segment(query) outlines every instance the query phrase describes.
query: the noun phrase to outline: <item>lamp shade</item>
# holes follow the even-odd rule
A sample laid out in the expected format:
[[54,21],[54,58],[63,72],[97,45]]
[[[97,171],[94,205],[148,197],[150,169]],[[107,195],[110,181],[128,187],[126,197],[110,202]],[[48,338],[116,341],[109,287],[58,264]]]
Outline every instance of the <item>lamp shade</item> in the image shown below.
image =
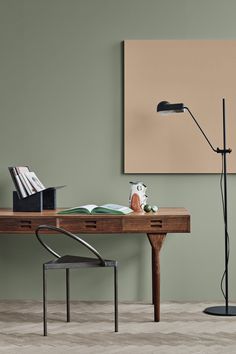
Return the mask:
[[168,113],[180,113],[184,112],[184,108],[185,108],[183,103],[176,103],[172,104],[167,101],[161,101],[157,106],[157,112]]

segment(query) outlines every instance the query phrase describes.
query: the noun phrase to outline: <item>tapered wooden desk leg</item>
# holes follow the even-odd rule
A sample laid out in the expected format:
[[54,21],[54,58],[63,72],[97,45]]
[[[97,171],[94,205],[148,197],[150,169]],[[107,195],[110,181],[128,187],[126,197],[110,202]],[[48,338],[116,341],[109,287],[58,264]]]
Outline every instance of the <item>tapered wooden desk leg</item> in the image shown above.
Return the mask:
[[152,248],[152,292],[154,308],[154,321],[159,323],[160,319],[160,252],[161,248],[166,236],[166,234],[147,234],[149,240]]
[[151,252],[152,250],[152,301],[153,305],[154,305],[156,297],[155,290],[156,288],[155,283],[156,283],[154,274],[155,262],[155,252],[153,248],[153,246]]

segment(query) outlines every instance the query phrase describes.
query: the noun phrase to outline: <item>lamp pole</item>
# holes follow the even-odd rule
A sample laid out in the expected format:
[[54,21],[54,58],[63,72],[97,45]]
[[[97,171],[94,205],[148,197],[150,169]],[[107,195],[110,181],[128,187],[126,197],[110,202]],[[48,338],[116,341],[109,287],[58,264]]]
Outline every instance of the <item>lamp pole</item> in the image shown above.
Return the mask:
[[231,149],[226,149],[226,123],[225,104],[225,100],[223,97],[223,150],[217,148],[217,153],[222,153],[223,163],[223,179],[224,183],[223,204],[224,230],[225,240],[225,269],[224,273],[225,281],[225,291],[224,295],[225,299],[225,306],[221,306],[209,307],[203,311],[207,314],[223,316],[236,316],[236,306],[229,306],[228,285],[228,267],[229,255],[228,232],[228,207],[227,202],[228,204],[227,197],[227,153],[231,153]]
[[190,115],[193,119],[196,124],[204,137],[213,151],[222,155],[223,171],[222,170],[223,176],[224,186],[222,194],[223,208],[224,227],[225,247],[225,268],[222,280],[225,279],[225,290],[224,294],[225,302],[225,306],[217,306],[209,307],[204,310],[204,313],[212,315],[225,316],[236,316],[236,306],[229,306],[228,287],[228,274],[229,252],[229,245],[228,226],[227,193],[227,154],[232,152],[232,150],[226,147],[226,123],[225,104],[225,100],[223,97],[223,148],[214,148],[210,141],[203,130],[190,110],[182,103],[176,103],[172,104],[166,101],[160,102],[157,107],[157,112],[168,113],[181,113],[187,110]]
[[225,99],[223,99],[223,147],[224,151],[223,156],[223,164],[224,184],[224,209],[223,216],[224,214],[225,244],[225,310],[228,314],[228,250],[228,222],[228,218],[227,197],[227,160],[226,155],[227,157],[226,144],[226,125],[225,104]]

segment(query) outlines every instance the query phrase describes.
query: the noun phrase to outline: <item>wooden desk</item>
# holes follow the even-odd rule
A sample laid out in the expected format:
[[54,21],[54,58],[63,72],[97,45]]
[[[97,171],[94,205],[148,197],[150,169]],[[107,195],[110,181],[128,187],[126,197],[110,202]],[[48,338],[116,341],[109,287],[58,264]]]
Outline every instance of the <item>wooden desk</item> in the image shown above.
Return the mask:
[[58,210],[38,212],[14,212],[9,209],[0,209],[0,233],[5,234],[9,233],[20,234],[32,234],[38,225],[43,224],[48,224],[64,228],[74,233],[90,234],[135,233],[146,233],[150,242],[152,249],[152,282],[154,313],[154,321],[160,321],[160,251],[167,233],[190,233],[190,216],[188,212],[185,208],[161,208],[155,213],[146,213],[142,212],[125,215],[84,215],[80,214],[66,215],[57,214]]

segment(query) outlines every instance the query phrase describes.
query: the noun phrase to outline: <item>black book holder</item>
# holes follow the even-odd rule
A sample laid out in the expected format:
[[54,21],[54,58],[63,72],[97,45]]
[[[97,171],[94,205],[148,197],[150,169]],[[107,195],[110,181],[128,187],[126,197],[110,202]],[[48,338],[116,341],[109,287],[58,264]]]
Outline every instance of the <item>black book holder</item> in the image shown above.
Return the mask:
[[13,211],[16,212],[40,212],[43,210],[52,210],[56,209],[56,190],[65,186],[60,186],[58,187],[50,187],[38,192],[24,198],[19,197],[17,192],[13,190]]

